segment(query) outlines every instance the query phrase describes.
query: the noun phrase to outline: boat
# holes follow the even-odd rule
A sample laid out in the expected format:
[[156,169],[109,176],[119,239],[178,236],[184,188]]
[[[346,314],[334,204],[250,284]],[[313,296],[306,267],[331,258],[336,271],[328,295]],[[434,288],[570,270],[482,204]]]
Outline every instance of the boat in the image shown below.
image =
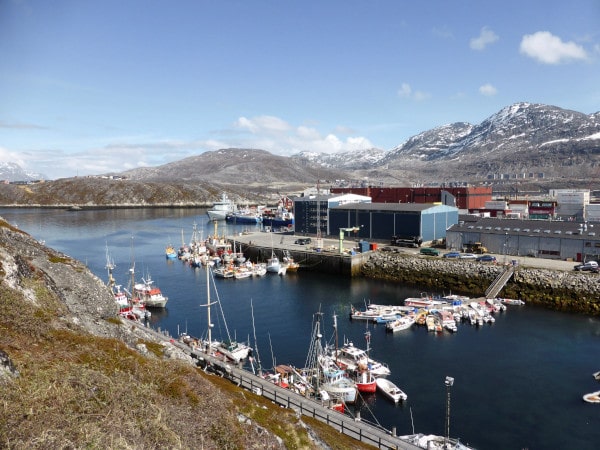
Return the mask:
[[583,400],[589,403],[600,403],[600,391],[596,391],[594,392],[588,393],[583,396]]
[[178,254],[174,247],[172,245],[168,245],[165,250],[165,254],[167,259],[176,259],[178,258]]
[[515,305],[520,306],[525,305],[525,302],[523,300],[519,299],[502,298],[498,298],[495,300],[499,300],[502,303],[506,305]]
[[376,392],[377,385],[376,384],[376,377],[372,373],[367,367],[361,367],[354,375],[354,381],[356,385],[358,391],[362,393],[372,393]]
[[252,265],[252,275],[255,276],[262,276],[266,275],[267,271],[266,267],[266,263],[256,263]]
[[600,371],[596,371],[598,372],[594,372],[593,375],[594,379],[597,379],[595,380],[600,381]]
[[[338,349],[334,349],[328,348],[328,351],[339,366],[349,371],[356,371],[365,366],[372,372],[375,377],[384,377],[390,375],[391,371],[386,365],[369,357],[367,351],[354,346],[352,342],[346,341],[343,346]],[[367,349],[369,349],[370,333],[368,332],[364,334],[367,341]]]
[[415,317],[412,315],[406,315],[386,323],[386,331],[393,332],[405,330],[410,328],[415,322]]
[[384,323],[398,319],[403,314],[414,311],[414,307],[397,305],[381,305],[368,303],[363,311],[359,311],[351,305],[350,318],[354,320],[365,320],[378,323]]
[[473,450],[473,448],[467,445],[463,444],[457,439],[431,434],[427,435],[420,433],[417,434],[398,436],[400,439],[421,449],[434,450]]
[[113,276],[113,271],[116,266],[110,257],[107,246],[106,253],[106,267],[108,271],[108,282],[107,284],[112,294],[119,309],[119,315],[122,317],[133,321],[148,320],[151,315],[150,311],[146,310],[144,303],[138,299],[132,299],[132,296],[127,296],[127,292],[121,289],[121,285],[116,284],[116,281]]
[[401,390],[398,386],[388,379],[380,377],[376,379],[376,386],[378,390],[382,392],[384,396],[385,396],[394,402],[397,403],[401,401],[405,401],[407,398],[407,394]]
[[225,220],[228,213],[233,213],[236,209],[235,203],[230,199],[228,197],[226,193],[222,193],[221,200],[213,203],[212,209],[207,210],[207,214],[210,220]]
[[165,308],[169,298],[163,295],[159,287],[157,287],[149,274],[144,278],[142,278],[142,282],[134,284],[134,295],[148,307],[153,308]]
[[297,272],[300,266],[300,264],[295,261],[291,254],[288,250],[283,250],[283,260],[282,264],[286,269],[286,273],[289,272]]
[[443,306],[446,306],[450,304],[447,300],[439,299],[435,299],[430,296],[423,295],[420,297],[409,297],[404,300],[404,306],[410,306],[420,308],[439,308]]
[[266,266],[266,271],[270,273],[275,273],[279,275],[285,275],[287,270],[286,266],[282,265],[279,259],[275,254],[274,252],[273,252],[270,258],[268,258]]
[[257,224],[262,222],[262,214],[256,210],[250,209],[238,209],[238,210],[226,213],[225,219],[227,223],[244,224]]
[[[225,319],[214,280],[212,276],[213,272],[210,268],[210,264],[206,264],[207,284],[207,303],[201,306],[207,306],[208,323],[208,331],[207,338],[205,342],[205,347],[208,347],[217,354],[221,354],[233,362],[238,363],[248,357],[253,349],[247,344],[238,342],[230,336]],[[227,336],[227,340],[217,341],[213,341],[211,332],[212,326],[210,319],[210,314],[211,306],[218,303]],[[217,296],[217,301],[213,302],[210,301],[211,284]]]
[[[345,368],[338,364],[322,345],[322,336],[320,327],[322,312],[317,312],[315,316],[311,341],[309,348],[306,365],[302,372],[306,374],[303,378],[310,384],[315,392],[325,391],[330,396],[336,399],[340,399],[345,403],[355,403],[358,393],[357,386],[353,380],[347,376]],[[334,326],[337,330],[337,325],[334,318]]]

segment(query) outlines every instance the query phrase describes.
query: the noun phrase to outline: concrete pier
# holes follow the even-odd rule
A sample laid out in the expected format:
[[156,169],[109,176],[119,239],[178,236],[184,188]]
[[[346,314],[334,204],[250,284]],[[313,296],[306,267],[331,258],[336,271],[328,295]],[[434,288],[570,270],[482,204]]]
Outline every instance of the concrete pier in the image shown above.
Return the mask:
[[329,239],[323,239],[323,247],[318,250],[315,246],[316,239],[311,236],[311,243],[306,245],[295,244],[296,240],[304,237],[291,234],[267,232],[254,232],[256,233],[242,234],[228,238],[236,247],[241,249],[246,258],[254,262],[266,262],[273,252],[282,261],[284,250],[288,252],[300,266],[302,271],[315,271],[351,277],[359,275],[362,266],[371,252],[360,253],[355,250],[359,243],[354,240],[343,240],[341,253],[339,240]]

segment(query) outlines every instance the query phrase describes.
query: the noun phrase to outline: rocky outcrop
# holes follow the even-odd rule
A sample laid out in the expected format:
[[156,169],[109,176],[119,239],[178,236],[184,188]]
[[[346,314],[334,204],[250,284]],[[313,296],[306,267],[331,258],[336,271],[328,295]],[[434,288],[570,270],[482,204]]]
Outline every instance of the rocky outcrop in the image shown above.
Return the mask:
[[[416,256],[393,252],[374,252],[362,268],[362,275],[371,278],[382,279],[430,288],[434,291],[459,293],[473,297],[482,297],[489,286],[505,268],[503,265],[489,265],[462,260],[449,260]],[[535,304],[562,311],[568,311],[596,315],[600,315],[600,277],[596,274],[532,268],[522,266],[516,268],[515,273],[500,293],[501,297],[522,299],[529,304]]]

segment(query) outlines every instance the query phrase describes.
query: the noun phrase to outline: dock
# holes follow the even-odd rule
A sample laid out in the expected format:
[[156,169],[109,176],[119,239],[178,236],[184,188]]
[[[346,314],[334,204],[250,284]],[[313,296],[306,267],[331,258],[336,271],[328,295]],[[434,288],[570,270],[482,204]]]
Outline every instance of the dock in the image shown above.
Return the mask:
[[343,240],[342,245],[342,251],[340,251],[340,240],[323,238],[323,246],[319,248],[315,247],[316,238],[312,237],[310,244],[302,245],[294,242],[304,237],[290,233],[264,232],[255,232],[251,233],[243,233],[227,239],[241,249],[246,258],[254,262],[264,262],[274,253],[281,261],[286,250],[300,266],[302,271],[314,271],[351,277],[359,275],[361,267],[369,257],[370,251],[362,252],[356,251],[359,243],[354,240]]

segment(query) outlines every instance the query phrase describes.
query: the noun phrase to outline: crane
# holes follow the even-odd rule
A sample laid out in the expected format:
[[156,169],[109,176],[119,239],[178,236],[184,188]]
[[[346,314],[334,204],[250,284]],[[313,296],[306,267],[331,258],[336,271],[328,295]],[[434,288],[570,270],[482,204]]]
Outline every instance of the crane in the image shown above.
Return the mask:
[[343,252],[343,241],[345,237],[345,232],[358,232],[362,227],[363,226],[359,227],[339,228],[339,251],[341,255]]

